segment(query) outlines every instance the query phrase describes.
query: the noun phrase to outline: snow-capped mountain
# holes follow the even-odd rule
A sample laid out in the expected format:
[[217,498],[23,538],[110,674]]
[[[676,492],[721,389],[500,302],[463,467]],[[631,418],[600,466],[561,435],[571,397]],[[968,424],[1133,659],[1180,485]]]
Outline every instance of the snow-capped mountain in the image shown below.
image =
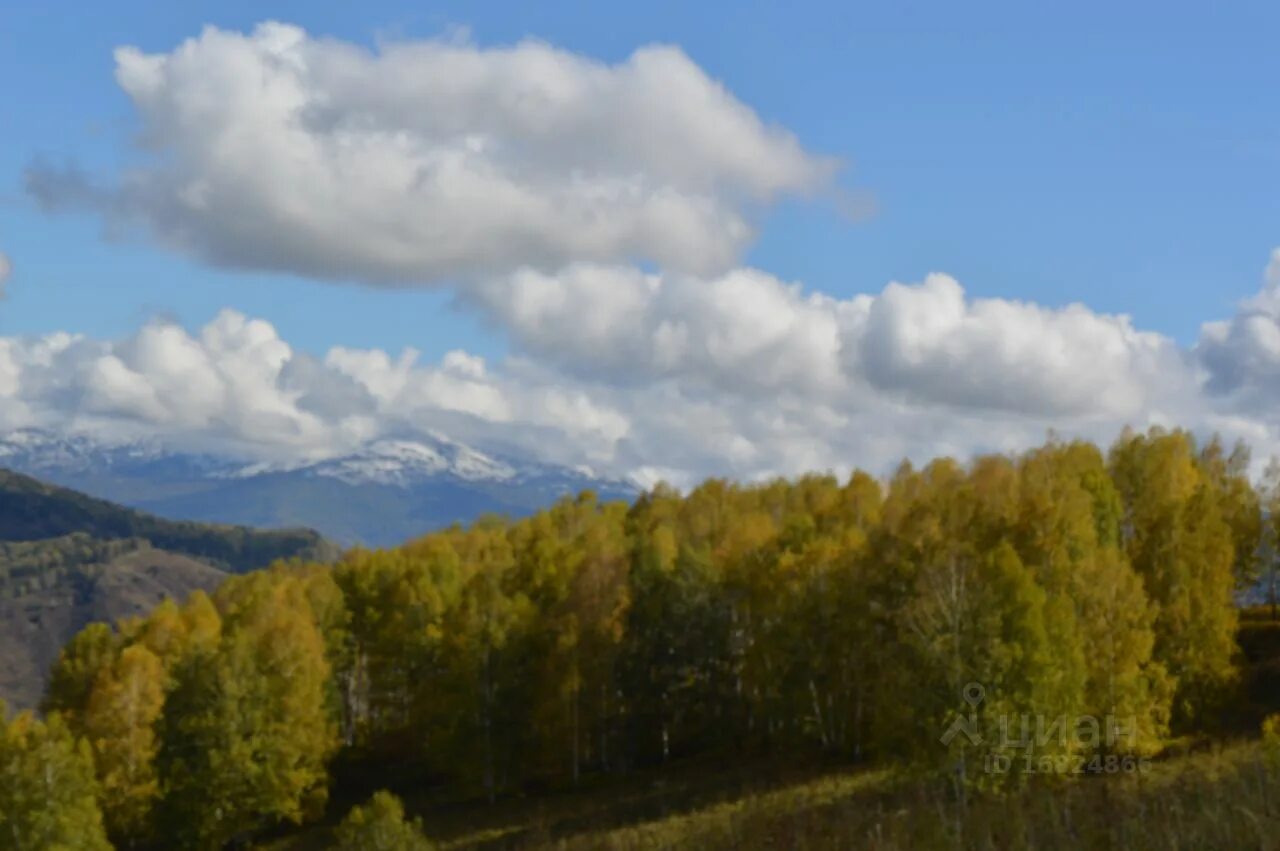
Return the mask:
[[513,467],[461,444],[439,441],[437,446],[402,440],[385,440],[376,442],[360,453],[315,465],[312,469],[316,475],[329,476],[351,483],[373,482],[396,485],[409,485],[435,476],[448,475],[471,481],[489,480],[506,481],[517,475]]
[[28,472],[58,471],[70,474],[95,474],[106,470],[137,471],[158,467],[174,467],[193,473],[215,475],[235,468],[231,460],[205,454],[167,452],[158,441],[101,442],[81,434],[61,435],[42,430],[26,429],[0,435],[0,466]]
[[0,466],[172,518],[263,526],[307,526],[345,544],[389,545],[455,522],[468,522],[488,512],[519,516],[542,508],[564,495],[590,488],[605,498],[631,499],[637,488],[624,481],[596,476],[589,470],[553,466],[484,452],[439,434],[375,441],[348,455],[304,462],[264,464],[210,454],[171,451],[158,442],[104,443],[85,436],[26,430],[0,436]]
[[511,465],[438,434],[432,434],[428,439],[410,440],[388,439],[375,441],[356,453],[309,463],[273,464],[254,464],[231,471],[228,475],[237,479],[270,473],[299,472],[309,475],[331,477],[354,485],[371,483],[401,486],[410,486],[428,479],[447,476],[470,481],[504,481],[517,477],[517,469]]

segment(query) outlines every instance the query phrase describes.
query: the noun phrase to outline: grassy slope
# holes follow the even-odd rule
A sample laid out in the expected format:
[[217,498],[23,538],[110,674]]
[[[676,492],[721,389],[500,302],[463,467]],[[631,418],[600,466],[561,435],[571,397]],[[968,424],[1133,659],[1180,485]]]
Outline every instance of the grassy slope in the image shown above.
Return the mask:
[[779,848],[832,849],[859,848],[900,849],[956,848],[1035,849],[1275,848],[1280,834],[1280,761],[1255,742],[1163,761],[1144,774],[1036,783],[1010,795],[973,796],[960,805],[945,783],[912,782],[875,771],[837,775],[648,824],[590,833],[541,846],[546,848],[635,850],[668,848],[735,849]]
[[[585,791],[486,804],[446,805],[424,796],[406,795],[410,810],[422,815],[428,835],[450,851],[521,849],[532,851],[657,851],[661,849],[811,849],[1011,849],[1280,848],[1280,755],[1255,742],[1241,742],[1155,762],[1145,774],[1034,783],[1011,795],[972,795],[961,807],[946,781],[926,781],[887,769],[855,769],[807,773],[758,764],[717,771],[685,767],[689,774],[668,778],[638,777]],[[309,851],[328,847],[329,829],[321,827],[261,847],[273,851]]]

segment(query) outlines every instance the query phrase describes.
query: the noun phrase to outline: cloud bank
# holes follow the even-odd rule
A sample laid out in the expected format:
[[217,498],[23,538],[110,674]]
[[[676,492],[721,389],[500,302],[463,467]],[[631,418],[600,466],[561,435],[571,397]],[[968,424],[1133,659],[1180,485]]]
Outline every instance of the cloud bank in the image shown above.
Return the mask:
[[753,269],[706,280],[645,274],[624,268],[578,266],[554,277],[526,271],[489,285],[480,307],[510,330],[518,352],[496,364],[458,350],[431,364],[414,352],[334,348],[320,358],[293,349],[268,322],[227,309],[194,334],[167,321],[152,321],[124,340],[102,341],[64,334],[0,340],[0,428],[55,427],[124,439],[154,435],[184,446],[273,460],[323,457],[351,450],[372,439],[442,431],[483,446],[650,481],[663,478],[684,482],[715,473],[751,478],[819,469],[886,468],[898,458],[1013,450],[1041,441],[1048,429],[1107,442],[1125,425],[1176,424],[1248,439],[1265,453],[1280,449],[1274,402],[1280,367],[1280,314],[1262,312],[1276,301],[1274,279],[1225,322],[1207,323],[1196,346],[1185,350],[1159,334],[1136,330],[1126,317],[1100,315],[1078,305],[1054,310],[1016,301],[968,299],[958,282],[942,274],[839,302]]
[[1079,304],[1055,311],[1028,303],[995,299],[969,300],[957,280],[939,273],[914,286],[891,282],[881,293],[838,300],[781,281],[759,270],[739,269],[711,280],[640,272],[633,268],[605,268],[577,265],[554,275],[526,272],[484,285],[478,292],[478,305],[530,352],[578,375],[635,383],[676,377],[699,387],[764,395],[794,394],[852,405],[879,394],[911,403],[1044,415],[1121,417],[1138,415],[1154,401],[1155,385],[1184,380],[1183,357],[1166,337],[1136,330],[1128,317],[1099,315]]

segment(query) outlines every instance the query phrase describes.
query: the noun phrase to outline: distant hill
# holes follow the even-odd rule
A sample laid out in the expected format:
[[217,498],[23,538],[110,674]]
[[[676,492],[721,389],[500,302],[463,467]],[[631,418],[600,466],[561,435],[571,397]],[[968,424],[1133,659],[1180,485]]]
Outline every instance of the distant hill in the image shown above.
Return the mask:
[[[22,560],[26,567],[17,581],[9,580],[0,592],[0,698],[14,708],[29,708],[38,703],[50,668],[62,646],[84,626],[95,621],[112,622],[126,616],[144,614],[166,597],[181,599],[197,589],[212,591],[229,574],[196,559],[158,549],[141,540],[110,542],[113,546],[78,535],[23,546]],[[29,567],[39,561],[56,562],[59,567],[33,573]],[[7,547],[0,558],[7,561],[13,554]],[[94,554],[83,561],[76,556]],[[9,566],[0,560],[0,571]]]
[[131,538],[145,539],[158,548],[202,559],[220,568],[234,572],[254,569],[277,559],[297,556],[325,560],[336,554],[332,546],[319,533],[306,529],[263,531],[238,526],[167,520],[7,470],[0,470],[0,541],[36,541],[80,533],[95,539],[112,540]]
[[338,548],[312,530],[259,531],[243,527],[170,521],[5,470],[0,470],[0,697],[13,707],[31,707],[38,701],[48,670],[61,647],[86,624],[145,613],[166,597],[180,599],[197,589],[212,590],[229,574],[261,568],[278,559],[332,560]]
[[590,489],[607,499],[633,499],[638,490],[634,484],[585,469],[562,467],[481,451],[441,435],[376,441],[349,455],[305,463],[268,465],[247,463],[242,459],[171,451],[153,443],[105,444],[88,438],[29,430],[0,435],[0,465],[165,517],[266,528],[309,527],[344,545],[392,546],[452,523],[468,523],[489,512],[521,517],[550,505],[562,496]]

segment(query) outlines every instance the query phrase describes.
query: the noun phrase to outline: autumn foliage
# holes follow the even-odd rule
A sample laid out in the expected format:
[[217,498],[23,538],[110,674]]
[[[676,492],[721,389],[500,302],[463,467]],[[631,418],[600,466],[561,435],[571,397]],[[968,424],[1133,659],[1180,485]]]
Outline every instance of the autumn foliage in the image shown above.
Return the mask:
[[[104,848],[103,830],[118,847],[219,848],[280,825],[314,820],[325,811],[332,762],[409,765],[417,776],[489,799],[526,789],[578,783],[585,774],[623,773],[705,753],[810,755],[856,763],[905,764],[957,773],[962,784],[990,783],[974,766],[999,740],[994,726],[1002,716],[1121,717],[1128,736],[1093,748],[1133,756],[1155,754],[1170,735],[1211,726],[1231,692],[1237,655],[1235,592],[1269,567],[1269,496],[1249,483],[1247,453],[1197,443],[1184,431],[1126,434],[1105,454],[1090,444],[1053,441],[1024,455],[902,467],[884,482],[864,473],[742,485],[712,479],[684,495],[661,485],[627,506],[582,494],[518,523],[495,517],[428,535],[393,550],[349,552],[335,567],[290,563],[228,581],[214,596],[164,604],[144,618],[88,628],[67,646],[51,678],[43,722],[22,715],[0,728],[0,799],[26,801],[0,809],[0,849],[45,847],[7,838],[79,824],[75,848]],[[353,813],[340,832],[344,847],[363,847],[359,836],[385,835],[395,848],[427,847],[418,829],[388,795]],[[987,745],[940,740],[973,682],[984,687],[975,720]],[[57,797],[39,800],[23,791],[49,765],[74,781]],[[1081,750],[1079,741],[1040,742],[1046,757]]]

